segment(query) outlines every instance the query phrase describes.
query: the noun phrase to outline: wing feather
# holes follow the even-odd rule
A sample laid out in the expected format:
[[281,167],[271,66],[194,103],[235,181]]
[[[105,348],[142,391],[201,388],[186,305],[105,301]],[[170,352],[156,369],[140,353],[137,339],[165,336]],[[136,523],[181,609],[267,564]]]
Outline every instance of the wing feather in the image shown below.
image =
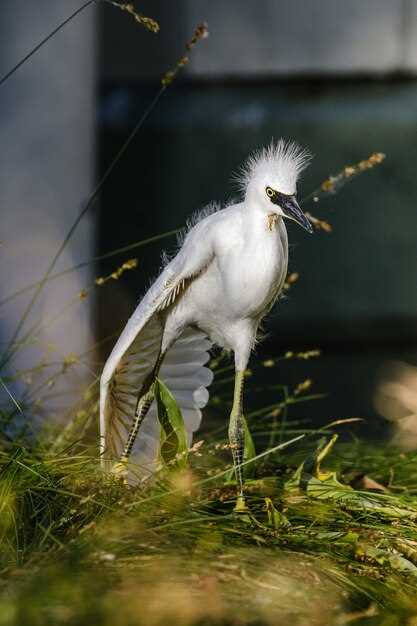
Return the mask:
[[[134,420],[137,401],[147,377],[152,373],[160,353],[163,334],[163,319],[160,312],[172,305],[190,283],[210,262],[212,253],[207,236],[201,240],[205,243],[197,248],[192,230],[178,255],[172,260],[148,291],[132,315],[114,347],[103,369],[100,386],[100,449],[103,465],[108,466],[104,458],[115,459],[122,453],[129,429]],[[184,409],[190,410],[190,434],[201,419],[201,408],[205,403],[206,395],[201,391],[211,380],[211,373],[201,374],[205,364],[209,358],[208,351],[211,345],[203,333],[188,328],[169,350],[160,372],[161,378],[169,381],[168,385],[175,397],[177,390],[181,401],[185,403]],[[149,436],[159,439],[159,425],[155,421],[156,409],[152,407],[141,428],[148,422]],[[147,458],[150,449],[148,445],[144,454]]]

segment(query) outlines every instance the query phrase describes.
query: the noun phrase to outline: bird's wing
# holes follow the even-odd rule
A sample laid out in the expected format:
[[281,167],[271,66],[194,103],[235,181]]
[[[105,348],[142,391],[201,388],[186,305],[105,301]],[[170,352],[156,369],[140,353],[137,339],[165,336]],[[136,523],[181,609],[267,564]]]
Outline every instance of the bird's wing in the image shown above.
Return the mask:
[[[211,243],[209,230],[203,221],[190,231],[176,257],[171,261],[148,291],[132,315],[112,351],[103,369],[100,387],[100,449],[102,457],[117,458],[122,453],[129,431],[134,419],[137,400],[146,379],[152,373],[160,352],[163,333],[163,324],[159,312],[173,303],[187,284],[209,264],[213,257],[213,249]],[[176,376],[179,376],[181,366],[189,367],[182,383],[191,385],[191,380],[194,374],[195,364],[185,356],[176,360],[173,365],[177,366]],[[195,348],[204,354],[208,351],[206,344],[198,346],[198,341]],[[196,404],[181,407],[180,401],[180,408],[193,410],[200,407]],[[168,361],[175,344],[166,355]],[[163,378],[163,368],[161,368],[161,378]]]
[[[188,327],[167,352],[160,371],[159,376],[169,389],[175,398],[183,416],[185,428],[187,433],[188,445],[191,445],[193,434],[200,426],[202,414],[201,410],[206,404],[209,398],[208,388],[213,378],[213,372],[205,365],[210,357],[209,351],[211,347],[211,343],[202,332]],[[129,459],[129,483],[135,483],[139,480],[148,476],[157,468],[159,460],[160,436],[160,426],[157,414],[157,408],[155,400],[145,417]]]

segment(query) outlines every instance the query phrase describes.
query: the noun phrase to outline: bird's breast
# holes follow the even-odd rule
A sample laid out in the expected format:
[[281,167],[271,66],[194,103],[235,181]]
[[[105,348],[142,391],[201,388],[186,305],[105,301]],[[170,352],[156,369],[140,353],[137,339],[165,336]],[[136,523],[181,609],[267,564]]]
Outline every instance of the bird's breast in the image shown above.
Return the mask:
[[236,246],[232,246],[219,257],[218,262],[219,270],[224,288],[225,295],[236,316],[256,317],[264,312],[277,296],[282,287],[287,272],[288,248],[285,227],[270,231],[266,230],[259,236],[249,237]]

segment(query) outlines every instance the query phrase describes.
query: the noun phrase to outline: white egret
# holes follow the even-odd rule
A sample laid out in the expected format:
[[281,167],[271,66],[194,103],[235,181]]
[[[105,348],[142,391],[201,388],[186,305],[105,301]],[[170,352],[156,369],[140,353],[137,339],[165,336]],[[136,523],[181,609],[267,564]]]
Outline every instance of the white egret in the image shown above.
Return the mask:
[[242,201],[222,209],[214,205],[200,215],[190,227],[176,256],[168,263],[135,310],[106,362],[101,378],[100,401],[101,455],[105,465],[119,459],[115,470],[127,473],[129,457],[149,472],[157,458],[160,432],[154,398],[154,385],[157,377],[164,381],[176,399],[181,410],[190,441],[201,420],[201,410],[208,401],[207,387],[212,379],[212,373],[205,365],[209,358],[208,352],[213,344],[234,352],[235,386],[229,425],[229,436],[238,488],[236,511],[246,510],[242,469],[244,445],[243,390],[245,372],[261,320],[277,300],[286,278],[288,255],[288,240],[283,218],[291,218],[311,233],[313,228],[296,201],[296,180],[310,160],[309,153],[293,143],[281,139],[251,156],[241,170],[238,177],[243,196]]

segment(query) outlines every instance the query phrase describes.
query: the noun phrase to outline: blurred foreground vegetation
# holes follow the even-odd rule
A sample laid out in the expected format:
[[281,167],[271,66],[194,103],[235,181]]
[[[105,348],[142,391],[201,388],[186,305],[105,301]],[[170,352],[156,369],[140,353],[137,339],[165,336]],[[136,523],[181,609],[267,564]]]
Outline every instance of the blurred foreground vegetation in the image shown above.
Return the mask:
[[[165,465],[152,481],[130,488],[115,478],[101,473],[96,458],[79,444],[68,445],[65,451],[52,453],[46,446],[29,449],[11,445],[0,454],[1,561],[0,626],[33,624],[104,625],[121,626],[139,624],[150,626],[221,624],[240,625],[311,624],[416,625],[417,621],[417,456],[382,445],[336,442],[335,426],[307,436],[247,463],[250,515],[233,515],[234,487],[229,475],[230,457],[222,438],[208,437],[191,450],[187,464]],[[296,438],[290,431],[280,433],[283,442]]]

